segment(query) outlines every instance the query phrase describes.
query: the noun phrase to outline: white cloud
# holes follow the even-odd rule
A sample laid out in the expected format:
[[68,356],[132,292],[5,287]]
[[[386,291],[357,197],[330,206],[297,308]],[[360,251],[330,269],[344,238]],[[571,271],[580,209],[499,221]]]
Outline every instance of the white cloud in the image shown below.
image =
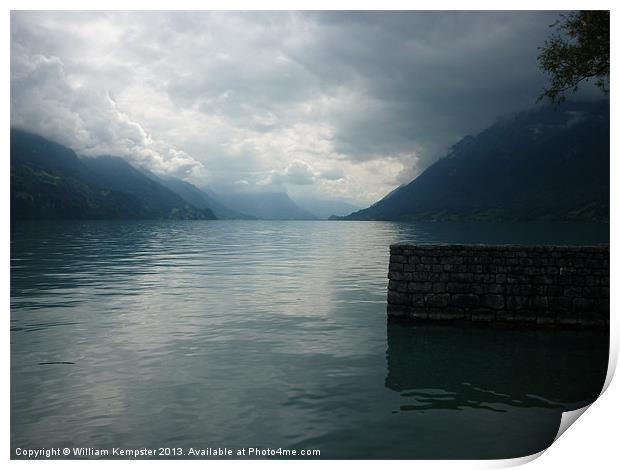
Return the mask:
[[202,185],[254,188],[267,186],[324,197],[337,197],[368,204],[417,175],[463,135],[481,130],[498,115],[532,106],[544,79],[536,68],[536,47],[542,43],[555,14],[547,12],[413,12],[409,13],[279,12],[20,12],[11,14],[11,124],[51,137],[85,155],[116,154],[157,171],[183,175]]
[[295,160],[283,171],[272,171],[267,178],[258,182],[259,185],[271,185],[269,186],[288,184],[300,186],[305,185],[310,185],[314,183],[316,179],[315,173],[307,163],[299,160]]

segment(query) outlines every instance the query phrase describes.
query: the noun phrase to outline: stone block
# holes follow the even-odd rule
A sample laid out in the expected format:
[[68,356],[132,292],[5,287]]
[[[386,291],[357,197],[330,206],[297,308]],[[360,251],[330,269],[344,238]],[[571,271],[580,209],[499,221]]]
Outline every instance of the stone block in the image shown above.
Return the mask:
[[579,324],[589,326],[601,326],[609,324],[609,314],[602,314],[598,312],[590,311],[586,311],[578,313],[578,320]]
[[456,307],[467,308],[471,308],[478,307],[480,302],[478,295],[473,294],[455,294],[451,295],[450,301],[450,305]]
[[435,245],[395,244],[390,247],[390,259],[388,276],[388,316],[393,317],[449,319],[462,318],[475,321],[503,321],[534,322],[540,324],[567,324],[600,325],[609,323],[609,247],[575,247],[539,245],[535,246]]
[[414,265],[420,263],[420,258],[419,256],[411,255],[413,256],[408,256],[408,264],[410,264]]
[[577,316],[562,314],[563,315],[558,315],[556,318],[556,324],[561,325],[576,325],[580,323],[580,318]]
[[504,309],[505,304],[503,295],[487,294],[487,295],[482,296],[482,305],[489,308],[496,310]]
[[389,271],[392,272],[399,271],[403,271],[403,264],[401,263],[390,262],[389,265]]
[[415,272],[413,273],[412,274],[412,280],[416,282],[420,282],[429,281],[431,276],[431,273],[427,272]]
[[391,262],[395,263],[404,264],[408,263],[408,259],[406,256],[402,255],[392,255],[390,258]]
[[396,245],[390,245],[390,254],[393,255],[400,255],[405,249],[405,247],[404,246]]
[[471,312],[471,321],[476,322],[493,322],[496,318],[494,310],[488,310],[478,309]]
[[584,287],[582,290],[583,297],[590,298],[594,298],[609,297],[609,289],[599,286],[594,287]]
[[408,272],[417,272],[416,266],[418,265],[410,263],[409,264],[405,264],[403,267],[403,271]]
[[435,293],[442,293],[446,292],[446,284],[443,282],[433,282],[432,288],[432,292]]
[[394,318],[403,319],[409,317],[409,310],[407,307],[399,305],[387,304],[387,314],[388,318]]
[[577,286],[565,286],[563,290],[563,296],[568,297],[574,298],[577,297],[581,297],[582,293],[582,288]]
[[428,293],[432,291],[432,283],[430,282],[410,282],[408,288],[409,292],[414,293]]
[[537,318],[536,312],[528,309],[523,310],[518,310],[514,311],[514,321],[522,323],[535,323]]
[[441,294],[430,294],[426,296],[425,300],[426,302],[426,306],[431,307],[447,307],[449,303],[450,299],[450,294],[446,293]]
[[572,310],[572,299],[565,297],[549,297],[548,300],[550,309],[557,312],[567,312]]
[[604,263],[603,260],[594,258],[587,258],[585,261],[585,267],[590,268],[599,268],[599,269],[604,267]]
[[545,275],[538,275],[532,277],[531,282],[534,284],[553,284],[554,282],[554,278],[553,276]]
[[481,283],[494,283],[496,275],[494,274],[474,274],[473,279],[474,282]]
[[409,305],[409,303],[410,299],[408,294],[403,293],[391,290],[389,290],[388,293],[388,303],[398,305]]
[[531,299],[530,303],[532,308],[538,310],[546,310],[549,306],[548,298],[545,296],[532,296]]
[[464,293],[462,294],[471,293],[471,284],[465,283],[447,283],[446,288],[447,292],[454,294],[457,294]]
[[530,297],[514,295],[506,297],[506,308],[510,310],[520,310],[529,309],[530,305]]
[[450,279],[454,282],[469,283],[473,282],[475,276],[471,273],[451,273]]
[[430,318],[437,320],[446,320],[448,321],[465,319],[465,314],[463,310],[455,309],[442,309],[428,314]]
[[402,281],[390,280],[389,279],[388,288],[391,291],[403,292],[407,292],[408,286],[406,281]]
[[556,320],[556,317],[552,315],[538,315],[536,319],[536,323],[540,325],[551,325],[555,324]]
[[410,313],[411,318],[414,320],[427,320],[428,318],[428,313],[425,309],[421,309],[413,308]]
[[506,287],[502,284],[488,284],[487,287],[488,289],[488,293],[497,294],[502,294],[502,295],[506,293]]
[[492,284],[483,284],[478,283],[474,284],[471,284],[471,292],[477,295],[483,295],[489,293],[489,289],[491,285]]
[[588,299],[580,297],[572,299],[573,305],[573,310],[578,312],[591,311],[594,307],[594,302],[596,302],[592,299]]
[[563,289],[561,286],[557,285],[548,285],[550,286],[546,286],[546,294],[549,296],[560,297],[563,293]]
[[496,314],[496,321],[503,322],[510,322],[514,321],[515,316],[513,311],[503,309],[501,310],[497,310],[495,316]]
[[609,299],[604,298],[600,298],[595,300],[594,309],[595,311],[604,313],[608,313],[610,310],[610,304]]
[[391,271],[388,273],[388,277],[390,280],[401,281],[409,281],[413,280],[413,275],[412,273],[397,271]]

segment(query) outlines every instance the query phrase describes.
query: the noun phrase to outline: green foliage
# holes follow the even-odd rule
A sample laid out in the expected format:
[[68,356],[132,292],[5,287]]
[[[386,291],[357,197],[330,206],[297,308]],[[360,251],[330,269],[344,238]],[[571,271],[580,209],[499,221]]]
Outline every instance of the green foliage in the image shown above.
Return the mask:
[[558,103],[566,100],[564,92],[571,91],[576,92],[583,81],[595,80],[595,85],[608,94],[609,86],[610,15],[609,11],[582,11],[563,16],[550,27],[557,29],[546,42],[538,57],[538,63],[541,69],[549,75],[551,79],[550,87],[546,88],[539,97],[538,101],[548,98],[552,103]]

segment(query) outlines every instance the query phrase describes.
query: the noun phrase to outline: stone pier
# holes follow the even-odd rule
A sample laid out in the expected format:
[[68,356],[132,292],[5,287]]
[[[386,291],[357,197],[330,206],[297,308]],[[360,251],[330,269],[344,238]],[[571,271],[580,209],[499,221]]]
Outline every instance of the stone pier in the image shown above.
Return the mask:
[[488,322],[525,323],[543,325],[571,325],[604,327],[609,325],[609,246],[557,246],[485,245],[437,245],[395,244],[390,247],[388,298],[388,316],[393,319]]

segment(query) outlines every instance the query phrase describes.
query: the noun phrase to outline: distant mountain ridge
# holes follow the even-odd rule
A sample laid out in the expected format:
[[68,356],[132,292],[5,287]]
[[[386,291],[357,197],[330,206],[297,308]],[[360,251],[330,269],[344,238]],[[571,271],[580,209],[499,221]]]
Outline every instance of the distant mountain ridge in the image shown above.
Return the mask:
[[156,175],[147,170],[143,170],[147,176],[154,179],[178,194],[189,203],[199,208],[209,207],[219,219],[252,220],[260,219],[275,220],[313,220],[317,219],[314,213],[301,207],[284,192],[237,193],[233,192],[226,192],[218,193],[208,188],[200,188],[186,181],[176,177],[165,175]]
[[284,192],[263,192],[259,193],[218,193],[217,196],[222,203],[233,210],[253,216],[259,219],[272,220],[318,220],[315,215],[301,208]]
[[233,210],[221,203],[213,192],[199,188],[185,180],[176,177],[165,175],[157,175],[145,170],[145,174],[163,185],[179,195],[188,203],[200,209],[208,209],[212,210],[218,219],[230,219],[249,220],[256,219],[256,217]]
[[201,189],[182,179],[167,175],[156,175],[148,170],[135,168],[123,158],[114,156],[85,157],[81,158],[72,150],[48,139],[26,131],[11,128],[11,219],[217,219],[317,220],[315,215],[301,208],[284,192],[245,194],[217,194],[206,188]]
[[410,183],[398,188],[370,207],[336,219],[343,220],[480,220],[499,221],[542,220],[581,220],[603,222],[609,222],[610,173],[609,168],[610,150],[609,101],[601,101],[593,103],[568,102],[557,108],[543,107],[504,118],[475,136],[468,136],[454,145],[448,155],[432,165]]
[[73,150],[37,135],[17,129],[11,129],[10,157],[11,161],[11,219],[147,219],[151,218],[170,219],[215,219],[213,212],[207,208],[197,208],[189,204],[173,191],[150,179],[121,158],[108,156],[93,158],[79,158]]
[[355,205],[344,201],[305,197],[293,197],[294,202],[302,209],[316,216],[320,219],[326,220],[331,216],[341,216],[346,215],[361,208],[359,205]]

